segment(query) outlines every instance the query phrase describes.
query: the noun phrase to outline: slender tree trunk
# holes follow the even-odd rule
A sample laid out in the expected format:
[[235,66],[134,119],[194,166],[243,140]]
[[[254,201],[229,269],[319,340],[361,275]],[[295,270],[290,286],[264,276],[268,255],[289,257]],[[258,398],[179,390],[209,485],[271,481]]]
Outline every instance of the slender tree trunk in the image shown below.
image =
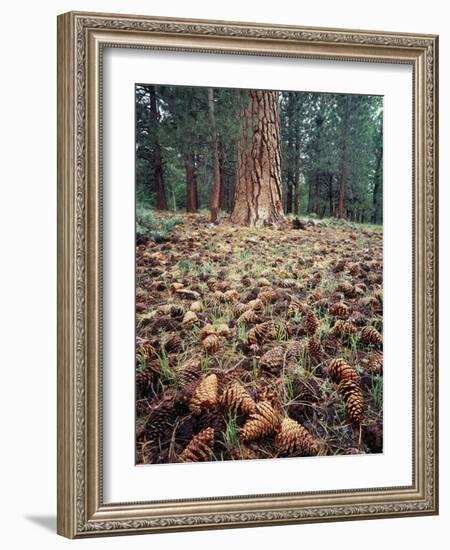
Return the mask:
[[225,153],[223,143],[220,139],[219,146],[219,164],[220,182],[219,205],[219,209],[224,212],[227,208],[226,186],[225,183]]
[[382,223],[382,199],[381,195],[382,175],[382,164],[383,150],[381,146],[377,152],[376,165],[375,178],[375,182],[373,192],[373,208],[372,223]]
[[341,162],[341,171],[339,188],[338,205],[337,217],[341,219],[345,217],[345,197],[347,181],[347,163],[345,157]]
[[210,202],[211,223],[217,223],[220,200],[220,182],[221,182],[218,146],[217,132],[215,115],[214,96],[214,92],[212,88],[208,88],[208,100],[210,124],[211,153],[213,168],[213,178]]
[[151,122],[154,127],[153,135],[154,137],[152,146],[153,152],[153,178],[156,197],[156,207],[160,210],[167,210],[167,204],[163,177],[162,164],[161,148],[160,146],[158,133],[159,113],[157,102],[156,90],[155,86],[149,86],[150,100],[150,108]]
[[317,217],[321,217],[321,189],[322,175],[317,173],[316,178],[316,183],[315,187],[316,197],[316,211]]
[[295,166],[294,187],[293,208],[293,212],[297,217],[301,211],[300,204],[300,144],[299,139],[297,134],[295,142]]
[[328,183],[328,189],[329,209],[330,217],[334,216],[333,199],[333,174],[329,174]]
[[197,211],[198,207],[197,196],[197,184],[195,168],[194,163],[194,159],[188,156],[185,161],[186,183],[186,212],[193,212]]
[[231,217],[233,223],[258,227],[269,225],[278,224],[283,218],[281,191],[281,148],[278,92],[271,91],[253,90],[249,92],[249,102],[241,115],[241,129],[238,152],[234,205]]

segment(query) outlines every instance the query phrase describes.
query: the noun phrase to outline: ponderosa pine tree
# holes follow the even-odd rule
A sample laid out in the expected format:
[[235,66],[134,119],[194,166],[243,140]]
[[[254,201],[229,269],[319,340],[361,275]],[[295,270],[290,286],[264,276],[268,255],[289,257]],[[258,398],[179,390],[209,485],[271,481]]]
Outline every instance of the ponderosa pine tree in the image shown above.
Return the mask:
[[153,178],[156,196],[156,208],[162,210],[167,210],[167,205],[163,175],[161,152],[161,147],[157,130],[158,128],[160,116],[157,95],[155,86],[149,86],[150,103],[151,123],[155,129],[153,133],[153,145],[152,149],[153,159]]
[[230,218],[233,223],[257,227],[279,223],[283,218],[283,213],[281,195],[281,149],[280,128],[279,93],[274,91],[250,90],[248,96],[248,102],[241,114],[241,128],[238,149],[237,168],[235,188],[234,205]]

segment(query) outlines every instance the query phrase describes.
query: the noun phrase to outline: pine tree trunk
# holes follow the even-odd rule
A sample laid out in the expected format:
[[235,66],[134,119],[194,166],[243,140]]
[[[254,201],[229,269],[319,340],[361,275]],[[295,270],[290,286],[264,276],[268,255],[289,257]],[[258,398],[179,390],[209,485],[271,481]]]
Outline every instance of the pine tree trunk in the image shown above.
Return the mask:
[[317,174],[316,177],[316,184],[315,188],[316,194],[316,214],[318,218],[321,217],[321,191],[320,187],[321,187],[322,178],[321,174]]
[[211,153],[213,168],[213,179],[210,203],[211,222],[217,224],[220,199],[220,185],[221,181],[217,134],[215,115],[214,98],[214,92],[212,88],[208,88],[208,100],[210,124],[211,148]]
[[219,164],[220,182],[219,205],[219,210],[223,211],[227,210],[227,199],[226,195],[225,174],[225,154],[224,147],[222,141],[220,141],[219,146]]
[[193,212],[197,211],[198,207],[197,200],[197,184],[194,163],[193,159],[187,158],[185,162],[186,182],[186,212]]
[[341,170],[339,190],[338,204],[338,208],[337,217],[341,219],[345,217],[345,198],[347,179],[347,163],[344,157],[341,163]]
[[149,86],[150,100],[150,112],[152,124],[154,125],[155,129],[153,133],[154,137],[153,144],[153,178],[156,196],[156,207],[160,210],[167,210],[167,203],[165,193],[165,189],[163,177],[162,166],[161,148],[158,136],[159,112],[157,104],[156,90],[155,86]]
[[238,151],[237,169],[233,210],[231,216],[231,221],[238,224],[259,227],[267,225],[278,224],[283,218],[281,194],[281,147],[278,92],[253,90],[249,92],[249,102],[241,115],[241,130]]
[[334,214],[333,195],[333,174],[329,174],[328,185],[328,189],[329,209],[329,214],[331,218]]
[[293,212],[297,217],[299,214],[301,209],[300,206],[300,145],[298,135],[295,141],[295,166],[294,187],[293,208]]

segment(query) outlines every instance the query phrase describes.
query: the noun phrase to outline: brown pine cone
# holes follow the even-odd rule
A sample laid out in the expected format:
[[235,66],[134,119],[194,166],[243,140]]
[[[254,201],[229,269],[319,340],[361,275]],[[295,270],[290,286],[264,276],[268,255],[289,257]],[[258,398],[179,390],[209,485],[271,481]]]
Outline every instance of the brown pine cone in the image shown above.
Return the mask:
[[187,446],[179,456],[178,462],[194,462],[207,461],[211,459],[212,448],[214,444],[214,428],[208,427],[193,437]]
[[343,379],[338,386],[338,391],[341,393],[346,404],[346,412],[349,419],[352,423],[358,424],[362,421],[364,410],[364,402],[362,390],[359,384],[352,380],[348,379]]
[[259,363],[260,367],[265,370],[275,374],[283,367],[285,360],[286,353],[285,349],[281,346],[276,346],[268,351],[260,358]]
[[257,281],[257,286],[260,287],[270,287],[271,285],[270,281],[266,278],[264,277],[260,277]]
[[305,315],[306,309],[305,304],[304,304],[295,298],[292,298],[290,304],[289,304],[287,313],[289,317],[293,317],[297,314]]
[[369,358],[369,362],[368,366],[370,371],[374,374],[382,374],[383,370],[383,353],[379,351],[374,351]]
[[255,299],[248,302],[247,307],[253,310],[257,314],[259,315],[264,313],[264,303],[258,298]]
[[240,298],[240,294],[235,290],[229,290],[224,293],[225,301],[229,303],[236,302],[238,302]]
[[381,335],[374,327],[370,326],[366,326],[361,332],[361,339],[364,343],[368,344],[381,345],[383,340]]
[[316,333],[319,327],[319,322],[316,316],[313,311],[308,311],[304,323],[304,328],[307,334],[312,335]]
[[232,310],[233,316],[236,318],[238,318],[245,312],[249,309],[249,306],[246,304],[241,303],[237,303],[233,305]]
[[207,280],[206,284],[209,290],[213,292],[213,291],[217,290],[218,286],[218,282],[216,279],[212,278],[211,278]]
[[218,399],[218,379],[216,374],[209,374],[200,381],[195,390],[190,403],[189,407],[192,413],[197,414],[197,415],[208,410],[212,409],[217,405]]
[[144,390],[148,388],[154,384],[158,378],[160,373],[159,363],[156,359],[147,363],[144,368],[137,371],[136,376],[136,383],[138,387]]
[[324,351],[318,338],[314,336],[312,336],[308,341],[308,351],[311,356],[317,358],[319,358],[323,356]]
[[265,323],[257,324],[256,326],[248,331],[247,337],[250,344],[260,344],[276,338],[276,330],[272,322],[267,322]]
[[243,323],[248,324],[252,324],[257,322],[258,320],[258,316],[256,312],[252,309],[248,309],[242,313],[237,320],[237,322],[241,324]]
[[285,278],[287,279],[283,279],[278,282],[278,286],[282,288],[293,288],[295,287],[297,283],[296,283],[295,279]]
[[200,331],[199,336],[202,341],[207,337],[210,335],[215,333],[216,332],[214,328],[211,324],[206,324]]
[[172,434],[173,426],[176,419],[176,414],[173,402],[171,399],[165,399],[153,408],[148,418],[146,425],[147,435],[149,443],[156,448],[159,448],[168,442]]
[[194,324],[198,324],[199,320],[195,312],[192,311],[188,311],[184,314],[182,322],[183,326],[188,328],[192,328]]
[[250,286],[252,281],[250,277],[248,276],[244,276],[243,278],[242,276],[241,283],[244,285],[242,286],[248,287]]
[[359,376],[357,372],[341,358],[335,358],[331,360],[328,369],[328,373],[331,378],[336,382],[343,380],[351,380],[356,382],[359,381]]
[[354,297],[354,288],[352,284],[347,281],[343,281],[338,285],[337,289],[338,291],[343,293],[347,298],[350,298]]
[[175,374],[178,386],[182,388],[186,386],[192,382],[196,381],[200,378],[202,371],[200,362],[196,361],[191,361],[179,366],[175,370]]
[[220,400],[221,405],[228,411],[233,410],[240,411],[244,414],[248,415],[254,413],[256,410],[256,404],[245,388],[238,382],[235,382],[225,389]]
[[182,319],[185,313],[185,310],[183,306],[179,304],[172,304],[170,308],[170,314],[172,318],[178,319]]
[[335,316],[336,317],[347,318],[348,316],[348,309],[346,305],[342,303],[334,303],[329,309],[331,315]]
[[356,327],[349,322],[340,319],[335,322],[335,324],[331,331],[334,334],[338,336],[344,336],[348,335],[355,334],[357,330]]
[[215,333],[208,335],[204,340],[203,339],[202,345],[205,351],[210,354],[215,353],[219,350],[221,342],[221,339],[219,335]]
[[256,452],[245,445],[239,445],[241,446],[235,448],[230,451],[230,457],[234,460],[250,460],[255,459],[258,457]]
[[323,299],[323,294],[319,290],[315,290],[308,298],[308,303],[312,304],[319,301],[319,300]]
[[258,299],[264,304],[268,304],[276,302],[277,298],[278,298],[278,294],[275,290],[271,289],[266,289],[259,292],[257,298]]
[[227,301],[226,298],[225,294],[221,291],[219,290],[217,290],[213,292],[212,296],[212,300],[219,303],[224,303]]
[[244,425],[240,432],[241,436],[244,441],[251,441],[270,434],[276,431],[280,423],[280,421],[272,406],[267,402],[262,401],[256,404],[256,412],[251,415]]
[[139,366],[156,356],[156,351],[154,347],[149,342],[145,342],[137,348],[136,355],[136,365]]
[[275,446],[280,454],[285,455],[300,452],[302,455],[311,456],[317,455],[319,451],[319,446],[311,434],[301,424],[287,417],[283,419],[283,420],[279,431],[275,438]]
[[168,353],[182,351],[183,345],[180,335],[177,333],[170,333],[164,340],[162,344],[163,349]]

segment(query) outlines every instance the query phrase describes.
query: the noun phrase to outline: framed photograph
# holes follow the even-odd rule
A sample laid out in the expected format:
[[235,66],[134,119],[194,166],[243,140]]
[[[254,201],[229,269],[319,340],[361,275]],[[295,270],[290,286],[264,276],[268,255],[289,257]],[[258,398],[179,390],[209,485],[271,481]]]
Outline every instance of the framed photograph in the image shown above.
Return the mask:
[[70,538],[169,531],[438,514],[437,326],[437,197],[438,36],[427,35],[71,12],[58,17],[58,533]]

